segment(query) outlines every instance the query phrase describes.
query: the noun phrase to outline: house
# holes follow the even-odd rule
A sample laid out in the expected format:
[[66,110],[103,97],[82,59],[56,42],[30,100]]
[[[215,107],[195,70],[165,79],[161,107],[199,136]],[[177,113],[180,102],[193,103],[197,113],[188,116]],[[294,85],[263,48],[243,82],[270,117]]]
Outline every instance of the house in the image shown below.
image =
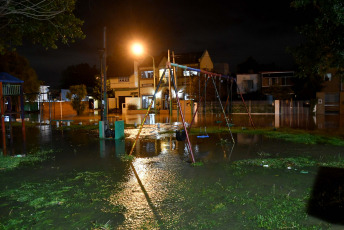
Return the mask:
[[[139,86],[139,97],[141,97],[141,108],[148,108],[149,105],[153,97],[155,90],[154,85],[156,87],[162,75],[165,71],[165,75],[160,85],[156,98],[156,105],[158,109],[164,110],[168,110],[171,105],[170,97],[175,98],[175,94],[173,90],[170,94],[169,89],[169,78],[170,72],[165,70],[167,59],[167,55],[165,54],[156,57],[148,57],[138,66]],[[210,71],[213,71],[214,65],[207,50],[203,52],[185,53],[171,55],[171,61],[188,67]],[[175,69],[176,73],[176,84],[179,90],[178,95],[181,98],[186,97],[184,98],[190,99],[186,89],[190,87],[191,82],[188,77],[199,74],[195,71],[187,70],[179,68]],[[155,68],[153,70],[153,59]],[[155,72],[155,81],[153,77]]]
[[[120,112],[126,106],[125,103],[127,97],[136,97],[140,98],[139,102],[136,104],[138,108],[148,108],[153,98],[154,93],[160,79],[164,72],[165,71],[165,73],[156,96],[156,105],[153,104],[153,108],[157,108],[163,110],[168,110],[170,106],[170,97],[175,98],[174,89],[170,94],[169,89],[169,78],[170,72],[165,70],[167,59],[167,52],[157,56],[148,56],[141,61],[135,60],[133,65],[131,65],[133,68],[118,72],[118,68],[114,72],[109,71],[107,75],[110,82],[110,86],[115,92],[115,106]],[[207,50],[203,52],[175,54],[174,57],[174,62],[176,63],[194,68],[212,71],[214,67],[214,65]],[[189,76],[198,75],[198,72],[186,70],[179,68],[175,70],[177,78],[176,83],[179,90],[180,97],[188,97],[185,89],[190,86]],[[171,53],[171,63],[173,60],[173,56]]]
[[294,85],[294,80],[295,78],[294,71],[274,71],[272,72],[261,72],[260,74],[261,80],[262,94],[270,96],[274,96],[278,95],[281,99],[281,97],[287,98],[286,99],[291,97],[295,94],[292,88]]
[[321,91],[316,93],[317,101],[317,114],[324,115],[322,114],[329,113],[335,113],[344,114],[344,77],[342,76],[335,76],[334,77],[332,73],[328,73],[324,75],[324,78],[323,87]]
[[[139,62],[135,60],[133,65],[123,65],[119,64],[112,66],[110,61],[110,66],[107,74],[107,78],[110,83],[110,88],[114,90],[115,98],[109,98],[108,100],[109,110],[114,109],[118,112],[121,112],[123,106],[125,106],[125,98],[130,97],[138,97],[139,93],[138,82],[138,74],[137,70],[138,68]],[[114,68],[110,68],[111,66]]]
[[240,94],[245,94],[257,92],[261,90],[261,75],[259,74],[237,74],[236,77],[237,89],[237,93]]

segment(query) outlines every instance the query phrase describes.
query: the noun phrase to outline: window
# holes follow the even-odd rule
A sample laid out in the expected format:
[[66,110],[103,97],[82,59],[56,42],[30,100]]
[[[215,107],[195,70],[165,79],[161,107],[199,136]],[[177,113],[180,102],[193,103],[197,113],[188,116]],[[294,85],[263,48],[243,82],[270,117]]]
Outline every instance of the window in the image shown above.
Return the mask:
[[197,76],[198,75],[197,71],[192,71],[186,70],[188,71],[183,71],[183,76]]
[[271,78],[271,85],[278,85],[278,78]]
[[246,92],[251,92],[253,89],[253,80],[243,80],[242,82],[243,90]]
[[129,77],[119,77],[118,81],[121,82],[129,82]]
[[327,73],[326,75],[325,73],[324,80],[327,81],[331,81],[332,74],[331,73]]
[[[169,76],[170,71],[167,69],[166,68],[165,76],[165,78],[168,78]],[[159,78],[160,78],[165,70],[165,69],[160,69],[159,72]],[[171,71],[172,75],[173,73],[173,68]]]
[[153,78],[153,71],[141,71],[141,78],[144,79]]
[[[143,94],[142,99],[142,108],[147,109],[152,101],[153,100],[153,96],[149,95],[144,96]],[[152,108],[154,108],[154,104],[153,102]]]

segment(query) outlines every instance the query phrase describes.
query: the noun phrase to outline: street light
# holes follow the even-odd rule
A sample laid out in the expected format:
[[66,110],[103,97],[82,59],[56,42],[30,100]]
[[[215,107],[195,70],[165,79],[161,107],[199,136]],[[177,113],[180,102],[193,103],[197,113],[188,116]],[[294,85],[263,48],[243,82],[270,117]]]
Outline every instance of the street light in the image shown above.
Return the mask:
[[[151,57],[153,62],[153,82],[154,94],[156,90],[156,85],[155,68],[155,61],[154,57],[150,55],[145,52],[144,53],[144,49],[142,45],[138,43],[134,43],[132,47],[132,51],[136,56],[140,56],[144,54],[147,56]],[[156,97],[152,96],[154,97],[154,112],[156,115]],[[140,84],[139,87],[140,89]],[[140,98],[140,95],[139,96]]]

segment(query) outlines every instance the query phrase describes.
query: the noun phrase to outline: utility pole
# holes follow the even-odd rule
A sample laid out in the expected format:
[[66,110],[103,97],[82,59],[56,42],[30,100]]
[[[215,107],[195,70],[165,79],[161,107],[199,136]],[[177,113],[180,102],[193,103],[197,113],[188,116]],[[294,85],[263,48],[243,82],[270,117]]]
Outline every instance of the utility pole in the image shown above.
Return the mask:
[[103,116],[104,126],[105,124],[104,130],[108,129],[107,128],[107,86],[107,69],[106,60],[107,56],[106,45],[106,27],[104,27],[104,32],[103,39],[104,37],[103,50],[103,87],[103,95],[104,105],[103,112]]

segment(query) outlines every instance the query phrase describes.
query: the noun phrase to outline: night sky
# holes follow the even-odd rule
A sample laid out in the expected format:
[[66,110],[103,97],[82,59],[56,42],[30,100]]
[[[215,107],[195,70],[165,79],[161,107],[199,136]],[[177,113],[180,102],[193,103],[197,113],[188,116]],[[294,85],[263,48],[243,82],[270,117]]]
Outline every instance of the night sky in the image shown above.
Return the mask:
[[247,0],[233,1],[209,1],[177,0],[173,1],[139,0],[84,0],[77,3],[76,15],[85,21],[83,28],[86,38],[69,45],[59,45],[59,49],[55,50],[42,48],[28,44],[18,50],[20,54],[28,58],[31,64],[35,69],[40,79],[49,85],[59,85],[61,73],[68,66],[83,63],[99,66],[99,56],[98,49],[103,46],[103,27],[107,26],[108,53],[130,63],[134,57],[130,54],[129,47],[132,42],[137,41],[144,43],[147,50],[151,55],[157,55],[170,49],[177,53],[184,52],[192,52],[208,50],[214,62],[225,62],[229,64],[231,72],[235,73],[237,64],[244,62],[250,55],[261,64],[267,64],[274,63],[282,69],[289,70],[293,67],[291,56],[285,52],[287,46],[296,46],[299,42],[300,38],[295,29],[301,18],[290,6],[290,0],[278,0],[253,1]]

